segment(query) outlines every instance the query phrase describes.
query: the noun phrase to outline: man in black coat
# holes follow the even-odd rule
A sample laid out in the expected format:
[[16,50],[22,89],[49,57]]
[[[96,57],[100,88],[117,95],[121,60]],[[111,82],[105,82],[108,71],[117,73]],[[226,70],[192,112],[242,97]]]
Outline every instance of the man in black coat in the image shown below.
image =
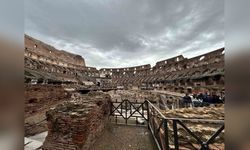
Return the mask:
[[189,96],[187,92],[186,94],[183,98],[183,102],[185,107],[189,106],[192,102],[192,100],[190,96]]

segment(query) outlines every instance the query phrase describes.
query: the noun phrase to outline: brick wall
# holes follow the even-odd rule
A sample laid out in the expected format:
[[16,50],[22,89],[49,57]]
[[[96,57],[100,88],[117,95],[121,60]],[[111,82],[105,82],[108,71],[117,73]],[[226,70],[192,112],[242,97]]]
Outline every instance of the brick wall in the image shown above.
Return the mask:
[[25,88],[25,117],[31,116],[33,114],[38,112],[52,104],[56,102],[71,98],[71,94],[69,92],[65,91],[63,87],[59,85],[41,85],[37,84],[39,85],[27,85]]
[[46,113],[47,120],[48,124],[48,135],[43,145],[43,150],[88,150],[99,136],[101,135],[103,130],[108,122],[109,110],[109,102],[111,101],[111,97],[108,94],[96,93],[90,93],[85,96],[78,96],[73,100],[59,105],[55,108],[53,108]]

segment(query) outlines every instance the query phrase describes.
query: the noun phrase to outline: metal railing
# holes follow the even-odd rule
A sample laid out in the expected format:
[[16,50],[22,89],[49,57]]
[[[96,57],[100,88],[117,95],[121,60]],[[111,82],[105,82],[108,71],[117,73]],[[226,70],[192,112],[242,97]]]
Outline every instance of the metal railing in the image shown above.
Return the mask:
[[[224,120],[217,120],[201,119],[197,119],[175,118],[168,118],[163,115],[162,112],[149,101],[147,101],[148,105],[148,126],[153,136],[159,150],[168,150],[172,149],[179,150],[181,145],[179,135],[180,130],[185,131],[187,136],[193,138],[199,147],[197,146],[195,147],[190,141],[186,141],[187,142],[182,144],[186,146],[191,147],[190,149],[210,150],[210,144],[214,143],[220,134],[224,129]],[[209,138],[205,140],[201,137],[197,135],[196,134],[196,133],[189,128],[188,128],[186,124],[184,124],[188,122],[195,123],[201,123],[212,124],[216,124],[219,126],[216,132],[213,133]],[[217,149],[221,149],[218,146]],[[189,139],[186,137],[187,140]]]
[[[136,101],[132,102],[128,100],[123,100],[119,102],[117,100],[111,103],[111,107],[110,114],[114,119],[115,124],[135,124],[133,123],[128,123],[129,120],[133,120],[136,121],[136,125],[138,125],[138,121],[139,119],[144,121],[144,125],[147,125],[152,134],[155,142],[159,150],[168,150],[173,149],[178,150],[183,145],[187,146],[191,149],[210,150],[210,145],[218,140],[219,135],[223,132],[224,128],[224,120],[195,119],[179,118],[168,118],[153,104],[147,100],[143,102],[138,102]],[[188,122],[190,126],[190,122],[198,124],[200,123],[211,124],[218,126],[218,128],[207,140],[197,135],[196,132],[191,130],[190,127],[186,126]],[[180,132],[185,132],[186,136],[185,140],[187,140],[185,144],[182,138],[184,137],[180,138]],[[190,138],[194,139],[190,142]],[[196,143],[196,147],[192,144]],[[126,122],[121,122],[122,119]],[[221,149],[218,146],[217,149]]]

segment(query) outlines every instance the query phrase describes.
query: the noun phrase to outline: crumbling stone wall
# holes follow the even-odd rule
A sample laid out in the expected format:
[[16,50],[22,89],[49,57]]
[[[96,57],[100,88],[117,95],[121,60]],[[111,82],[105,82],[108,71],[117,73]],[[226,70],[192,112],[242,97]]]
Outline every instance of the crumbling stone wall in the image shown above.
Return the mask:
[[99,70],[101,75],[107,75],[112,77],[112,80],[113,84],[121,86],[138,85],[140,85],[141,81],[145,76],[149,75],[149,74],[151,70],[151,65],[149,64],[145,65],[139,66],[124,68],[104,68]]
[[69,92],[65,91],[63,87],[59,85],[26,85],[25,88],[25,117],[28,117],[34,114],[34,113],[41,112],[43,109],[47,108],[51,105],[59,101],[62,101],[70,98],[71,96],[71,94]]
[[24,126],[25,130],[25,136],[28,136],[43,132],[47,130],[45,113],[49,108],[62,102],[69,99],[71,97],[71,93],[67,91],[65,91],[63,87],[59,85],[26,85],[25,88],[25,122]]
[[108,81],[104,84],[98,83],[104,87],[116,87],[122,86],[126,89],[151,89],[171,91],[179,92],[183,93],[191,90],[197,92],[211,91],[220,92],[224,90],[224,76],[225,72],[224,63],[224,56],[225,52],[224,48],[218,49],[208,53],[191,58],[186,58],[181,55],[171,58],[159,61],[158,61],[154,67],[149,64],[138,66],[123,68],[105,68],[98,70],[92,67],[86,67],[85,64],[84,59],[80,56],[63,51],[58,50],[42,42],[28,36],[25,36],[25,78],[26,83],[31,83],[32,80],[38,80],[43,83],[47,84],[52,83],[76,84],[83,85],[91,85],[98,84],[96,79],[102,77],[106,81],[103,77],[111,78],[111,85]]
[[66,67],[72,66],[79,66],[84,67],[85,65],[85,60],[81,57],[83,56],[73,54],[65,51],[63,50],[58,50],[55,48],[41,41],[35,39],[27,35],[25,35],[25,55],[30,57],[34,59],[37,59],[55,64]]
[[106,68],[100,69],[100,74],[107,74],[111,76],[113,84],[118,85],[122,85],[128,87],[138,86],[139,87],[147,87],[146,89],[166,90],[170,91],[181,92],[187,92],[191,90],[198,92],[201,92],[213,90],[219,92],[224,90],[224,76],[225,72],[224,63],[224,56],[225,50],[222,48],[199,56],[197,56],[189,59],[185,58],[181,55],[172,58],[157,62],[155,66],[145,65],[136,67],[122,68],[111,68],[113,69]]
[[76,83],[82,84],[86,81],[96,82],[94,77],[99,77],[99,73],[97,69],[93,67],[87,67],[85,64],[85,60],[82,56],[70,53],[63,50],[58,50],[51,46],[33,38],[25,34],[25,49],[24,53],[25,67],[25,83],[32,83],[32,80],[35,80],[36,82],[45,83],[43,84],[57,83],[61,84],[62,83],[66,84],[67,83],[71,83],[69,84]]
[[103,130],[107,124],[110,109],[109,109],[111,98],[108,94],[99,93],[95,92],[92,92],[87,95],[83,96],[76,96],[73,101],[66,102],[60,105],[55,108],[53,108],[46,113],[48,125],[48,135],[43,145],[43,150],[88,150],[95,141],[102,133]]

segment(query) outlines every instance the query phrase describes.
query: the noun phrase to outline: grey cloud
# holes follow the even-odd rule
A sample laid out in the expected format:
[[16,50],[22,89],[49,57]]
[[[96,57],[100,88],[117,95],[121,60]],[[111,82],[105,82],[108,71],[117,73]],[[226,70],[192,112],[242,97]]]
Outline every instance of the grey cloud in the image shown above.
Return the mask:
[[122,67],[146,64],[152,64],[161,59],[165,59],[180,54],[186,54],[191,57],[199,52],[200,54],[224,46],[224,0],[211,0],[207,1],[195,0],[159,0],[155,1],[151,0],[128,0],[124,1],[110,0],[84,0],[80,1],[68,0],[60,1],[62,0],[25,0],[25,32],[30,35],[35,37],[56,47],[80,54],[86,59],[87,65],[98,67]]

